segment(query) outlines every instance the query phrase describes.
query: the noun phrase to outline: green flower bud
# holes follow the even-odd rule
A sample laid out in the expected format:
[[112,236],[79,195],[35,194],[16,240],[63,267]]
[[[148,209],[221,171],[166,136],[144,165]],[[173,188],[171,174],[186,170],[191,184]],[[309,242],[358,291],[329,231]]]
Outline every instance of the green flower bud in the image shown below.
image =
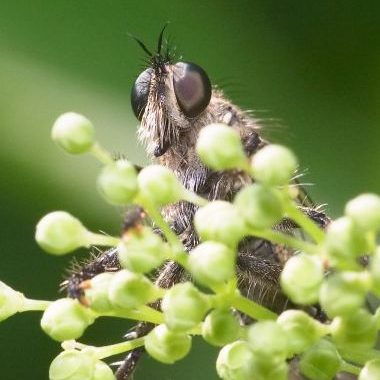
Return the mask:
[[320,258],[302,253],[290,258],[286,263],[281,275],[281,286],[284,291],[294,303],[301,304],[312,304],[318,302],[319,290],[324,277],[323,267]]
[[202,241],[211,240],[220,242],[232,247],[235,247],[239,241],[243,238],[246,232],[245,224],[238,211],[231,203],[217,200],[208,204],[197,211],[194,217],[194,225]]
[[281,360],[285,360],[287,353],[287,345],[288,345],[285,333],[280,325],[274,321],[260,321],[250,326],[248,330],[248,342],[251,349],[258,356],[262,355],[273,358],[271,359],[277,358]]
[[370,265],[370,272],[372,280],[372,290],[379,298],[380,294],[380,246],[378,246],[374,254],[371,258]]
[[226,170],[240,168],[244,168],[247,162],[247,158],[244,152],[240,136],[234,129],[224,124],[216,123],[207,126],[202,129],[199,134],[196,147],[196,150],[203,163],[209,167],[216,170]]
[[65,254],[83,246],[89,246],[87,237],[88,232],[81,222],[70,214],[63,211],[55,211],[44,216],[37,224],[36,229],[35,238],[40,247],[49,253],[57,255]]
[[347,217],[342,217],[330,223],[327,229],[325,247],[332,266],[336,266],[342,269],[351,269],[353,264],[358,256],[360,256],[364,254],[368,248],[368,243],[365,237],[361,231],[358,231],[353,221]]
[[341,359],[334,345],[330,342],[326,340],[321,340],[302,355],[299,365],[300,372],[310,380],[332,380],[340,369],[341,365]]
[[49,380],[94,380],[94,372],[96,359],[93,356],[83,352],[75,350],[67,350],[60,353],[52,362],[49,369]]
[[376,231],[380,229],[380,197],[377,195],[368,193],[360,195],[353,199],[348,202],[345,208],[345,214],[352,219],[359,228],[364,231]]
[[88,152],[94,143],[94,128],[92,124],[88,119],[81,115],[73,112],[69,112],[62,115],[56,120],[53,126],[51,134],[52,140],[63,149],[67,152],[73,154],[78,154]]
[[315,343],[322,337],[328,333],[328,327],[315,320],[303,311],[299,310],[287,310],[278,317],[277,322],[281,327],[285,333],[287,340],[289,356],[293,354],[298,354],[305,351]]
[[102,361],[98,360],[95,365],[94,374],[92,380],[116,380],[116,378],[113,372],[109,366],[105,363]]
[[118,256],[122,267],[138,273],[146,273],[160,266],[169,254],[169,248],[166,243],[164,243],[160,236],[147,227],[142,227],[137,231],[132,231],[128,233],[127,238],[120,243],[118,247]]
[[344,316],[352,314],[364,304],[365,296],[371,285],[369,276],[364,272],[341,272],[343,273],[332,274],[322,285],[320,291],[320,302],[323,309],[331,319],[336,316]]
[[377,324],[375,318],[369,313],[363,309],[360,309],[353,313],[353,314],[342,317],[335,317],[331,325],[331,334],[335,343],[340,347],[347,348],[351,350],[365,350],[374,347],[377,337]]
[[210,306],[207,296],[203,294],[190,282],[187,282],[174,285],[168,290],[162,300],[161,308],[164,314],[165,323],[172,330],[186,332],[197,326],[203,319]]
[[278,145],[272,144],[267,146],[266,146],[260,150],[253,156],[252,163],[253,172],[255,180],[259,181],[270,186],[277,186],[286,185],[294,175],[298,165],[297,159],[291,150],[285,147]]
[[212,345],[217,346],[223,346],[234,341],[238,339],[240,330],[240,326],[238,321],[236,317],[228,310],[215,309],[208,314],[202,325],[202,335],[205,341]]
[[144,344],[146,350],[150,356],[159,361],[167,364],[171,364],[185,357],[189,352],[191,348],[191,337],[187,334],[175,332],[171,330],[170,331],[166,325],[162,324],[155,327],[145,338]]
[[121,270],[114,275],[109,287],[109,298],[114,306],[126,309],[132,309],[141,306],[154,300],[157,296],[156,289],[151,281],[143,275],[130,272],[126,270]]
[[380,379],[380,359],[375,359],[368,361],[362,369],[359,375],[358,380],[376,380]]
[[94,315],[91,310],[84,307],[76,300],[67,298],[63,298],[55,301],[48,306],[43,315],[41,321],[41,326],[45,333],[55,340],[60,341],[75,339],[79,338],[83,334],[87,327],[93,323],[95,319]]
[[21,293],[16,291],[4,283],[0,281],[0,322],[4,320],[22,310],[25,300],[25,296]]
[[234,201],[235,205],[249,227],[260,229],[270,228],[275,224],[283,217],[283,206],[280,194],[277,190],[257,184],[253,184],[242,189],[237,195]]
[[217,286],[228,281],[235,276],[235,259],[236,255],[235,252],[223,244],[215,242],[204,242],[195,247],[190,253],[188,263],[190,272],[199,283],[206,286],[211,287]]
[[138,176],[138,182],[141,194],[147,198],[153,203],[158,206],[161,206],[176,202],[185,198],[185,189],[171,170],[163,166],[157,165],[150,165],[141,170]]
[[253,358],[253,354],[247,342],[243,341],[236,341],[223,347],[219,353],[216,363],[217,374],[224,380],[239,380],[256,379],[252,366]]
[[114,276],[114,273],[105,272],[98,275],[94,277],[90,280],[90,287],[85,290],[85,294],[86,300],[91,308],[93,310],[99,313],[105,313],[114,309],[108,295],[109,289],[110,284]]
[[279,380],[288,380],[288,376],[289,372],[288,366],[285,360],[280,360],[277,358],[254,354],[252,365],[252,372],[254,375],[249,379],[262,380],[274,379]]
[[137,173],[133,165],[127,160],[122,159],[104,167],[98,178],[97,184],[101,194],[109,203],[117,205],[126,205],[132,203],[138,192]]

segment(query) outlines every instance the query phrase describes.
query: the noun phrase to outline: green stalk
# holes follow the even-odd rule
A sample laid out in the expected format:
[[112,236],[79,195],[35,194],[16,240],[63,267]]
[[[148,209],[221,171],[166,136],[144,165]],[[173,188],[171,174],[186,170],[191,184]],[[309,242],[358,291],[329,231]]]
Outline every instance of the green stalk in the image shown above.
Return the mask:
[[279,232],[271,230],[262,230],[250,229],[249,231],[250,235],[268,240],[276,243],[283,244],[301,251],[306,252],[312,254],[317,254],[319,250],[317,246],[302,240],[297,239],[289,235]]
[[136,309],[128,310],[116,310],[102,314],[99,314],[99,316],[110,317],[115,317],[148,322],[155,324],[160,324],[164,322],[163,314],[159,311],[152,308],[148,306],[143,305]]
[[185,192],[184,196],[184,200],[195,204],[199,206],[204,206],[208,204],[209,203],[207,199],[204,198],[199,196],[195,193],[186,189]]
[[112,247],[116,246],[120,243],[121,239],[120,238],[101,234],[94,233],[89,231],[88,230],[87,239],[89,245],[110,246]]
[[355,375],[359,375],[361,368],[351,364],[343,360],[342,359],[340,370],[341,371],[347,372]]
[[300,210],[298,208],[292,201],[286,199],[284,203],[285,203],[285,212],[289,218],[296,222],[318,245],[324,240],[325,235],[321,228],[316,225],[314,221],[313,221]]
[[106,165],[114,163],[114,161],[112,158],[112,157],[108,151],[101,147],[99,143],[95,142],[91,148],[90,153],[100,161],[101,163]]
[[161,214],[153,204],[147,199],[140,196],[135,200],[142,205],[142,206],[147,212],[151,218],[155,223],[161,230],[165,236],[168,242],[172,247],[173,251],[176,253],[183,252],[184,248],[181,242],[176,234],[172,230],[168,224],[164,219]]
[[277,314],[253,301],[250,300],[245,297],[243,297],[240,293],[236,292],[230,302],[231,306],[242,312],[250,317],[255,320],[276,320],[278,316]]
[[340,354],[344,359],[361,365],[365,365],[366,362],[373,359],[380,359],[380,351],[374,349],[362,350],[352,350],[345,348],[338,348],[338,350]]
[[140,347],[144,345],[144,337],[140,337],[142,338],[137,338],[129,341],[101,347],[91,347],[94,349],[96,357],[99,359],[108,358],[106,357],[112,356],[133,350],[134,349]]
[[29,311],[45,311],[47,308],[52,302],[50,301],[41,300],[37,300],[25,298],[22,306],[22,310],[20,310],[20,312]]

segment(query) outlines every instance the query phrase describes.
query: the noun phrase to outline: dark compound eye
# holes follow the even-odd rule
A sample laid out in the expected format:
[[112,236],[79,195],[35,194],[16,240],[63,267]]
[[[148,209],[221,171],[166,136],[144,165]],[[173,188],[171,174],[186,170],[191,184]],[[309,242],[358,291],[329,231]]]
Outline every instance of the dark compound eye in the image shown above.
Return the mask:
[[139,75],[134,84],[132,89],[131,96],[131,102],[132,108],[137,119],[141,121],[146,106],[148,101],[151,77],[153,70],[152,68],[148,68]]
[[184,114],[188,117],[193,117],[197,116],[208,106],[211,96],[211,83],[205,71],[199,66],[192,63],[178,62],[173,67],[173,81],[176,98],[179,106]]

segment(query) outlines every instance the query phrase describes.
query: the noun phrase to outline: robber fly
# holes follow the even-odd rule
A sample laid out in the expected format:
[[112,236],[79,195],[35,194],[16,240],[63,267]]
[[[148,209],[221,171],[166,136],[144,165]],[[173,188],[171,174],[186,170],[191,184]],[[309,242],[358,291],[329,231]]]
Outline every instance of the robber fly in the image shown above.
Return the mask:
[[[258,122],[249,114],[230,102],[225,96],[222,90],[212,85],[208,76],[204,69],[194,63],[175,60],[163,39],[164,27],[159,37],[156,52],[151,52],[140,40],[136,39],[148,57],[148,66],[137,78],[133,86],[131,96],[131,104],[135,115],[140,122],[138,136],[152,160],[171,169],[186,188],[210,200],[232,200],[239,189],[252,182],[251,178],[239,170],[216,172],[204,166],[196,154],[195,147],[200,129],[212,123],[224,123],[239,133],[246,154],[249,158],[268,143],[262,136]],[[281,292],[278,281],[284,263],[293,252],[286,247],[260,239],[250,238],[240,242],[237,263],[237,269],[240,291],[248,297],[277,312],[283,311],[289,304],[288,299]],[[185,248],[189,251],[198,244],[199,240],[192,223],[197,207],[189,202],[180,202],[162,208],[162,214],[182,241]],[[120,269],[116,248],[102,254],[74,272],[69,279],[67,287],[69,295],[80,299],[83,295],[80,283],[104,271],[116,271]],[[182,267],[174,262],[168,262],[157,272],[156,283],[161,287],[168,288],[184,279],[185,273]],[[299,207],[322,227],[328,223],[328,219],[311,201],[299,186]],[[144,350],[140,348],[130,352],[116,373],[118,380],[125,380],[130,378],[143,351]],[[127,226],[139,224],[143,216],[142,209],[137,209],[126,215]],[[288,220],[284,220],[275,227],[290,234],[298,227]],[[140,323],[131,336],[137,337],[146,334],[153,326],[146,323]]]

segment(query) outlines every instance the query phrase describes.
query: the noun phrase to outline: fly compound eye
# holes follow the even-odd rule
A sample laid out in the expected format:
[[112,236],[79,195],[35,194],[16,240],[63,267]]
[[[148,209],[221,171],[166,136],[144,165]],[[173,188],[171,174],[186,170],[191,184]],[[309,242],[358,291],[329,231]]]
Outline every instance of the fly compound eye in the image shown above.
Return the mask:
[[211,83],[205,71],[199,66],[193,63],[179,62],[173,66],[173,78],[174,90],[178,104],[183,113],[188,117],[194,117],[199,115],[209,104],[211,96]]
[[147,105],[150,87],[151,76],[153,72],[153,68],[148,68],[139,75],[134,84],[132,89],[131,96],[131,102],[132,108],[137,119],[141,121],[143,116],[146,105]]

